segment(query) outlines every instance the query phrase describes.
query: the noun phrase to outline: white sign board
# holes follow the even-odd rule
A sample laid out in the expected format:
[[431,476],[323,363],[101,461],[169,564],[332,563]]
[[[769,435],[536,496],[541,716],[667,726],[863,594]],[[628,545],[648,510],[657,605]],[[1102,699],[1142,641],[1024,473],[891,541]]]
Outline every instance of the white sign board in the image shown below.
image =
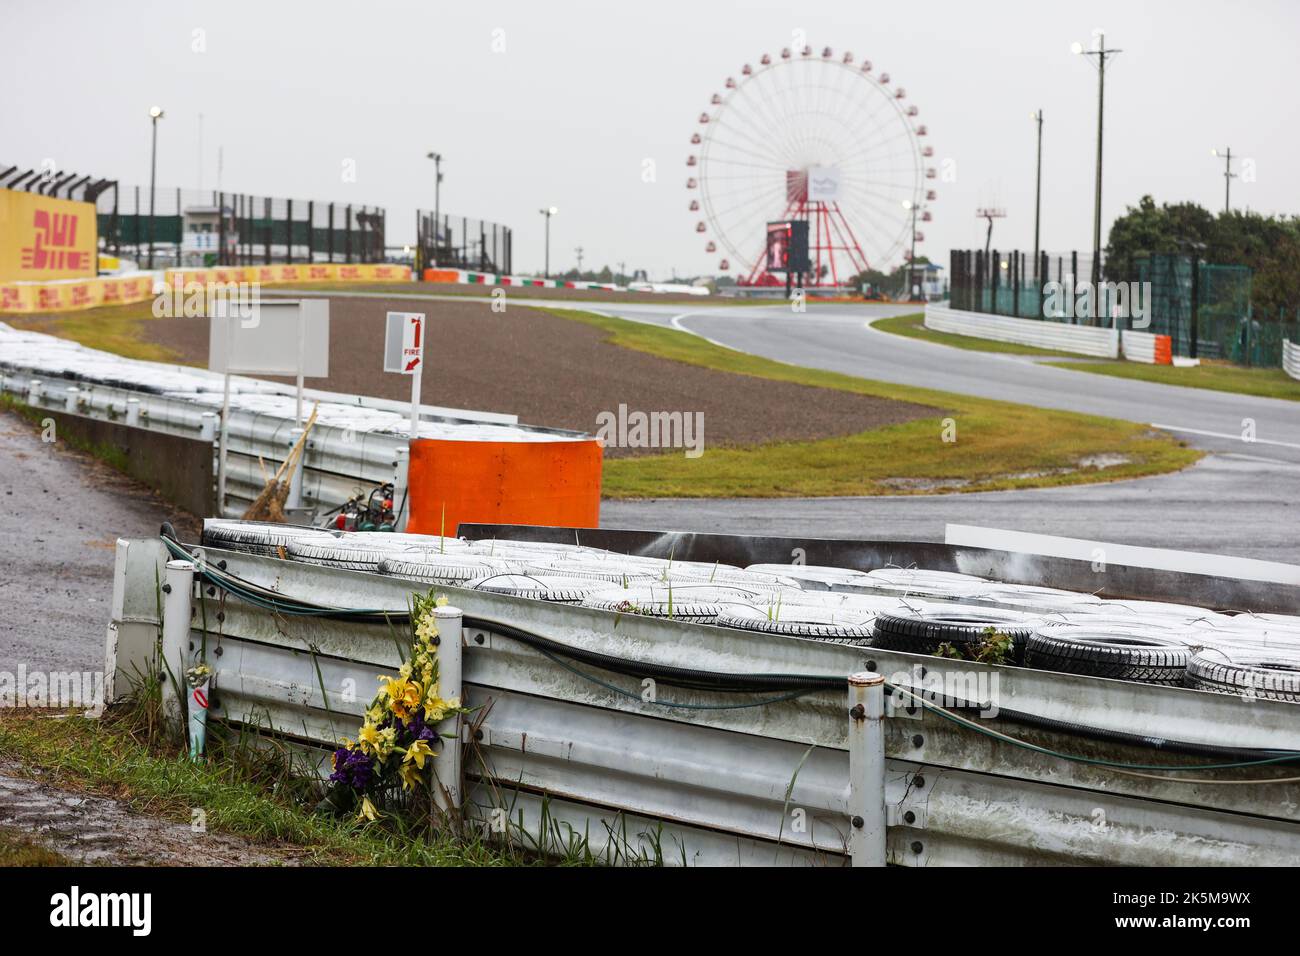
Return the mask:
[[384,371],[408,375],[415,375],[422,365],[426,315],[419,313],[387,312]]
[[808,202],[833,202],[838,200],[840,188],[840,173],[837,167],[821,166],[814,166],[808,170]]
[[329,302],[325,299],[290,300],[249,303],[219,299],[214,303],[210,317],[208,369],[223,373],[328,377],[329,337]]

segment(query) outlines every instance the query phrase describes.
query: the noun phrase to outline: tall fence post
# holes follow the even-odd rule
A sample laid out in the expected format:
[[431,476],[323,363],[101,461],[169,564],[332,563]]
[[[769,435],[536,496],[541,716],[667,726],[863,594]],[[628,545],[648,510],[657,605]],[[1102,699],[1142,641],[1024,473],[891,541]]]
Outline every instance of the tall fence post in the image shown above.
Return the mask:
[[405,531],[407,526],[410,508],[409,493],[409,446],[399,446],[394,451],[394,458],[393,501],[397,511],[395,520],[394,531],[401,532]]
[[884,677],[878,673],[861,672],[849,676],[849,791],[850,833],[848,847],[853,866],[859,867],[886,865],[886,822],[884,732]]
[[[460,715],[442,721],[436,729],[442,739],[438,755],[433,761],[434,795],[435,803],[442,812],[453,815],[458,813],[461,805],[461,750]],[[462,639],[463,619],[462,610],[449,606],[435,608],[434,615],[438,631],[439,694],[446,700],[462,697]]]
[[162,670],[161,679],[164,714],[170,724],[181,726],[184,716],[183,709],[184,681],[191,627],[192,599],[192,586],[195,564],[186,560],[171,560],[166,565],[163,585]]

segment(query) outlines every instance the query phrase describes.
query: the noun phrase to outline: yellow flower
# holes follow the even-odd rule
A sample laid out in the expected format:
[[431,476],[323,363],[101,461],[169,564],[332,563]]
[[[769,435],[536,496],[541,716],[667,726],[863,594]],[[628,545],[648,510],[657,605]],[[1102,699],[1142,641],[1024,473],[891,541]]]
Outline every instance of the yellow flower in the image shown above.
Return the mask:
[[399,773],[401,777],[403,786],[407,790],[412,790],[420,781],[420,773],[415,766],[409,763],[402,763],[399,767]]
[[385,684],[382,693],[387,696],[390,708],[395,715],[403,719],[408,718],[412,710],[418,707],[422,696],[422,690],[419,684],[410,681],[405,678],[394,678],[380,677]]
[[409,679],[412,673],[412,665],[409,661],[402,664],[399,670],[400,677],[404,679]]
[[380,734],[377,727],[372,723],[367,721],[361,728],[357,737],[363,751],[368,755],[377,755],[380,744]]
[[368,797],[363,797],[361,807],[358,815],[358,819],[363,819],[374,822],[378,817],[378,812],[372,802]]
[[449,602],[448,598],[444,595],[441,595],[436,598],[435,603],[436,606],[439,607],[447,606]]
[[417,768],[423,770],[426,757],[432,757],[436,756],[425,740],[415,740],[408,748],[403,761],[404,765],[414,762]]

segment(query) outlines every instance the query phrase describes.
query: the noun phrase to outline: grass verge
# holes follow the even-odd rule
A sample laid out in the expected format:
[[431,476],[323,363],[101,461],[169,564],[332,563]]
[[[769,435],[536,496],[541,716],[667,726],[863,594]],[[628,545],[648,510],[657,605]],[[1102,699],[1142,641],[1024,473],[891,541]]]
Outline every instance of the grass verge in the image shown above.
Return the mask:
[[173,363],[182,361],[172,349],[145,340],[141,328],[142,323],[155,320],[151,301],[126,305],[104,307],[50,316],[7,316],[2,319],[15,328],[41,332],[72,340],[88,347],[105,350],[128,358]]
[[[1196,461],[1202,454],[1171,436],[1140,424],[1070,412],[1056,411],[856,378],[848,375],[790,365],[716,346],[697,336],[673,329],[568,310],[546,309],[550,313],[601,329],[610,344],[717,370],[928,405],[936,408],[936,416],[844,437],[733,448],[709,448],[700,458],[686,459],[681,453],[607,460],[604,467],[604,494],[616,498],[661,497],[772,497],[928,493],[954,491],[978,491],[1077,484],[1137,477],[1175,471]],[[1123,462],[1104,469],[1088,463],[1109,459]]]
[[[474,838],[438,839],[403,833],[388,826],[314,813],[295,799],[301,788],[286,786],[284,776],[267,772],[265,761],[254,771],[249,760],[230,759],[191,764],[176,749],[147,742],[127,713],[111,709],[102,720],[92,720],[73,715],[51,720],[50,712],[9,710],[0,712],[0,755],[45,771],[44,780],[66,789],[114,798],[139,811],[178,821],[189,821],[192,807],[204,808],[208,829],[302,850],[301,863],[312,865],[391,865],[420,866],[517,864],[528,861],[515,852],[508,855]],[[37,851],[18,842],[7,848],[0,833],[0,863],[6,853],[31,854]]]
[[1127,379],[1295,401],[1300,401],[1300,381],[1290,377],[1281,369],[1248,368],[1227,363],[1214,362],[1188,368],[1123,361],[1105,361],[1101,362],[1057,362],[1047,363],[1056,367]]
[[0,827],[0,867],[55,867],[72,865],[70,861],[60,854],[30,839],[27,835],[8,827]]
[[1000,342],[969,336],[941,332],[924,328],[924,313],[915,313],[877,320],[872,323],[872,328],[878,330],[907,337],[968,350],[1009,354],[1051,357],[1079,358],[1073,353],[1042,349],[1030,346]]

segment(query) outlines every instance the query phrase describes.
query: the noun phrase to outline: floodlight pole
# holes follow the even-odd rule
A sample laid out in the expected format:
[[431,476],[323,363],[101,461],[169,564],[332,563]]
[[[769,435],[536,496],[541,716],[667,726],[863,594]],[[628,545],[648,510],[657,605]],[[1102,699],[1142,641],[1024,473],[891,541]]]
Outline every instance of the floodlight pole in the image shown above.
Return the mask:
[[1037,130],[1037,161],[1035,215],[1034,242],[1034,255],[1033,260],[1036,280],[1041,278],[1038,274],[1039,269],[1040,247],[1041,186],[1042,155],[1043,112],[1040,107],[1033,116],[1036,122]]
[[157,125],[159,119],[163,117],[164,111],[158,107],[152,107],[150,111],[151,123],[151,164],[150,187],[150,215],[147,265],[151,271],[154,266],[155,212],[156,165]]

